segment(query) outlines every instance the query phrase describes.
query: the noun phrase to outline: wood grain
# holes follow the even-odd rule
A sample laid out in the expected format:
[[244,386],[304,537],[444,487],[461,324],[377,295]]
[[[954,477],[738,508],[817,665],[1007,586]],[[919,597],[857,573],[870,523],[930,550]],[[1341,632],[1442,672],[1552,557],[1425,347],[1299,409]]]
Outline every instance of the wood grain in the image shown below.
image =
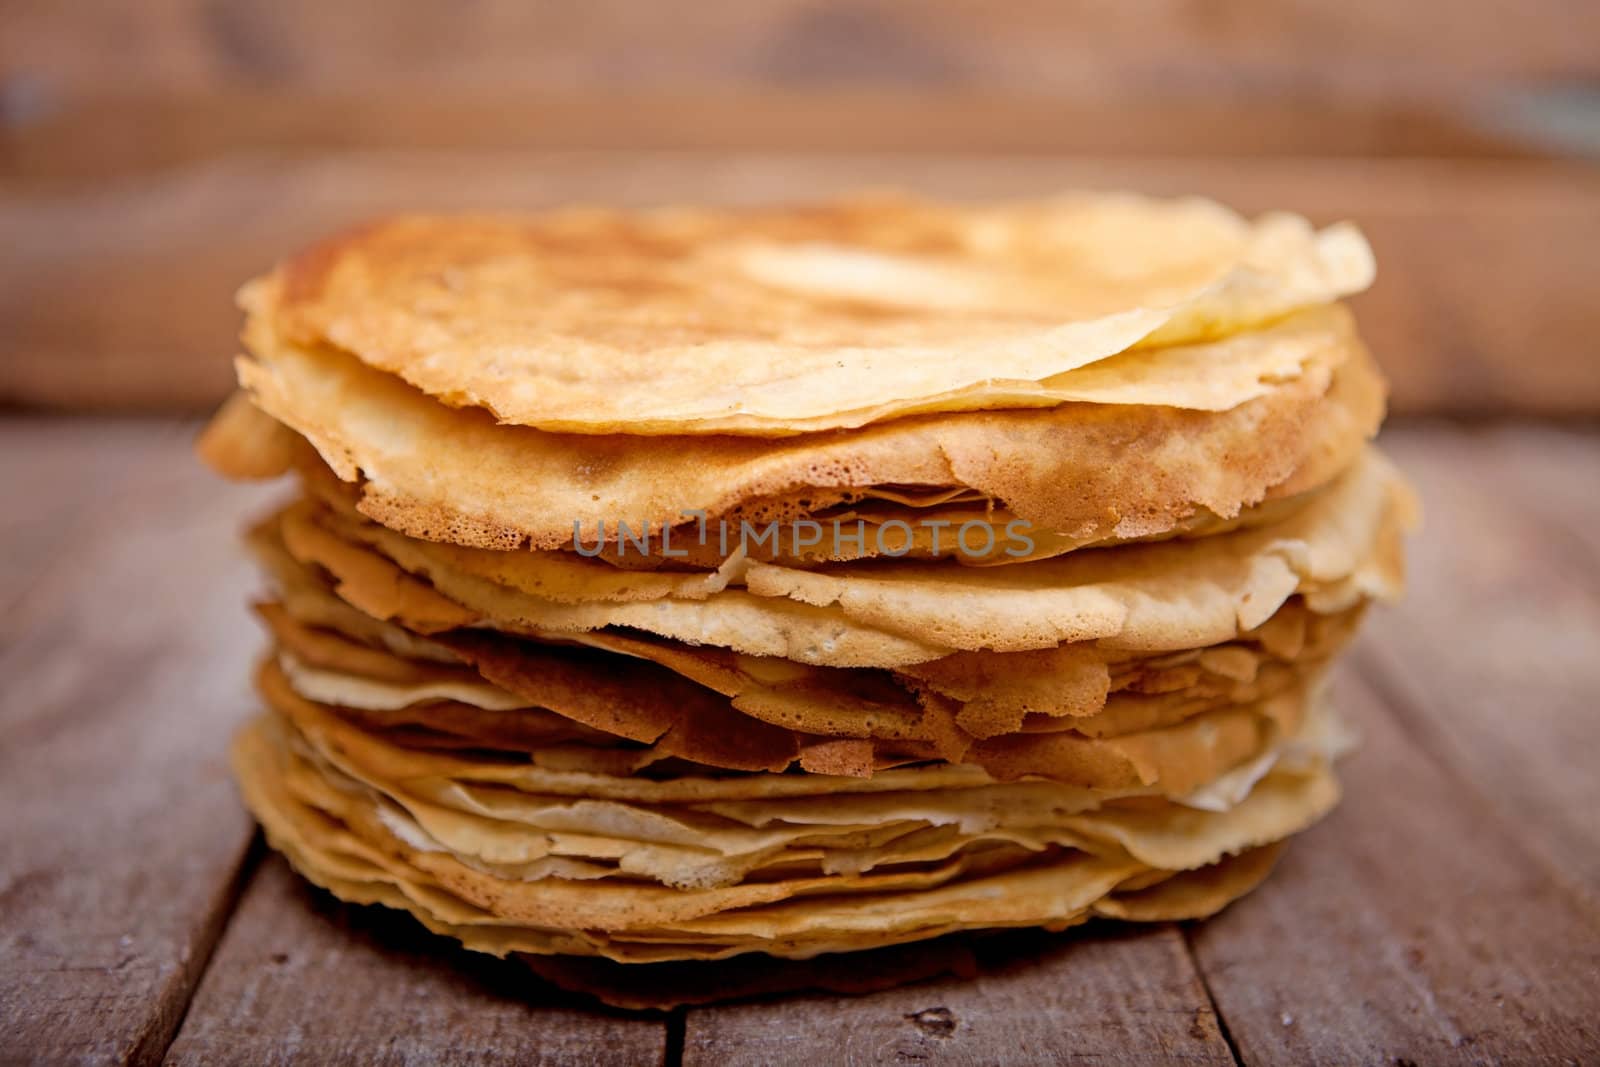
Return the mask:
[[582,200],[637,204],[688,199],[727,202],[804,198],[868,186],[903,185],[955,198],[1035,195],[1068,187],[1128,188],[1161,194],[1209,194],[1252,212],[1292,206],[1322,223],[1350,217],[1362,223],[1379,253],[1380,282],[1355,303],[1366,335],[1394,381],[1394,407],[1403,412],[1600,413],[1600,379],[1590,367],[1590,339],[1600,335],[1600,305],[1589,298],[1589,280],[1600,274],[1600,172],[1576,165],[1527,161],[1460,165],[1426,160],[1080,159],[930,156],[911,165],[901,156],[581,152],[338,156],[314,159],[259,159],[188,169],[162,178],[64,194],[0,194],[0,401],[60,408],[203,409],[229,388],[238,319],[230,298],[236,285],[298,245],[362,218],[407,209],[516,210]]
[[1345,670],[1336,693],[1364,736],[1362,749],[1340,767],[1346,798],[1334,815],[1293,844],[1271,879],[1250,897],[1190,933],[1196,959],[1244,1063],[1584,1063],[1600,1052],[1600,994],[1594,981],[1600,965],[1600,914],[1562,886],[1526,843],[1527,813],[1506,810],[1497,791],[1467,788],[1405,732],[1375,692]]
[[0,649],[25,633],[23,601],[32,587],[84,533],[84,526],[98,517],[97,505],[106,493],[148,460],[149,424],[133,420],[98,420],[87,433],[83,425],[49,418],[12,418],[0,420],[0,492],[9,505],[0,510]]
[[1038,934],[1037,947],[1003,968],[973,980],[947,979],[855,998],[816,996],[689,1010],[686,1021],[682,1062],[691,1065],[735,1065],[795,1062],[989,1064],[1058,1062],[1120,1064],[1170,1063],[1227,1064],[1234,1061],[1176,927],[1165,925],[1141,930],[1096,929],[1054,936]]
[[[1393,434],[1389,441],[1397,460],[1421,488],[1427,526],[1409,553],[1414,586],[1424,592],[1408,598],[1400,610],[1376,614],[1360,651],[1364,665],[1414,738],[1462,780],[1486,795],[1520,824],[1520,836],[1594,900],[1600,900],[1600,788],[1600,730],[1596,724],[1596,699],[1600,687],[1600,570],[1562,524],[1547,517],[1552,507],[1585,508],[1593,523],[1600,475],[1600,448],[1542,451],[1507,461],[1494,431],[1435,428],[1426,433]],[[1543,477],[1543,493],[1519,484],[1528,477]]]
[[521,1064],[660,1063],[666,1051],[666,1025],[661,1019],[574,1007],[515,963],[465,953],[452,943],[429,934],[406,915],[345,905],[301,881],[278,856],[264,864],[244,895],[166,1060],[172,1065],[241,1062],[256,1064]]
[[1600,595],[1600,502],[1593,493],[1583,491],[1578,487],[1592,484],[1600,466],[1600,443],[1585,426],[1549,425],[1481,427],[1474,436],[1493,462],[1494,491],[1505,491],[1538,532],[1529,534],[1530,539],[1549,538],[1561,544],[1560,562],[1581,583]]
[[[0,805],[6,828],[0,839],[0,941],[5,993],[0,996],[0,1060],[150,1062],[166,1047],[231,906],[237,873],[252,833],[250,823],[235,801],[220,755],[226,737],[247,703],[242,676],[254,638],[238,606],[254,582],[231,536],[252,493],[222,488],[185,455],[190,427],[86,425],[76,445],[62,444],[60,429],[28,432],[32,445],[0,451],[0,490],[7,507],[59,518],[54,540],[34,533],[13,542],[31,555],[30,573],[12,572],[0,654]],[[62,456],[95,459],[44,481],[38,475],[61,461],[34,452],[53,441]]]

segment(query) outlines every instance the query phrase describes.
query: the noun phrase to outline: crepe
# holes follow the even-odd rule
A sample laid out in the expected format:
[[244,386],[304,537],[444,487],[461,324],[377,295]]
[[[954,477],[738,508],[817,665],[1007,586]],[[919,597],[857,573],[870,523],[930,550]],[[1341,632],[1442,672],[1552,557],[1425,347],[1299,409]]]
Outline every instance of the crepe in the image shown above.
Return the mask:
[[[676,721],[699,715],[710,726],[727,718],[707,694],[657,670],[655,664],[729,699],[733,709],[758,721],[745,724],[746,736],[761,736],[761,722],[801,733],[799,759],[815,764],[823,753],[866,761],[862,774],[887,758],[927,751],[914,745],[818,749],[830,737],[931,744],[959,754],[972,741],[1010,732],[1070,729],[1092,737],[1114,736],[1173,724],[1191,715],[1272,695],[1306,673],[1318,670],[1351,637],[1361,606],[1328,615],[1311,612],[1298,597],[1233,642],[1174,653],[1131,652],[1089,643],[1021,653],[963,653],[890,671],[825,668],[614,632],[554,636],[530,642],[462,632],[427,640],[354,610],[337,597],[326,580],[297,561],[275,539],[271,520],[253,538],[283,600],[260,606],[283,650],[279,660],[302,696],[393,712],[446,692],[480,708],[499,709],[530,703],[565,709],[579,721],[635,740],[654,741]],[[622,678],[639,678],[632,697],[617,688]],[[574,703],[582,693],[606,694],[604,701]],[[482,686],[492,676],[510,687]],[[690,758],[714,763],[705,753]]]
[[[805,991],[860,995],[945,975],[968,980],[1028,963],[1063,946],[1038,931],[961,933],[874,949],[852,951],[847,958],[833,953],[778,962],[757,952],[715,961],[620,963],[600,957],[513,954],[537,974],[563,989],[582,993],[615,1007],[638,1010],[659,1009]],[[1282,842],[1246,851],[1199,870],[1165,876],[1150,888],[1120,890],[1094,903],[1094,915],[1155,922],[1206,918],[1255,888],[1268,875],[1287,844]]]
[[1297,592],[1317,608],[1338,612],[1366,596],[1392,596],[1401,581],[1392,547],[1414,516],[1414,502],[1388,462],[1374,452],[1283,523],[1180,543],[1125,546],[998,568],[953,568],[935,563],[851,564],[805,571],[750,561],[740,587],[696,588],[695,595],[563,603],[491,580],[520,577],[518,570],[499,570],[498,554],[471,555],[404,536],[375,523],[358,524],[309,508],[285,513],[283,534],[291,554],[337,575],[340,595],[378,618],[396,619],[420,633],[476,624],[531,635],[579,634],[609,627],[626,627],[685,642],[817,665],[899,667],[966,650],[1020,651],[1094,639],[1122,649],[1173,650],[1220,643],[1258,625]]
[[[268,718],[242,734],[234,758],[248,795],[278,846],[323,876],[366,864],[363,880],[397,887],[411,907],[490,951],[571,952],[576,946],[613,959],[715,959],[750,950],[797,956],[894,942],[931,927],[1068,924],[1117,887],[1130,886],[1153,915],[1151,870],[1200,868],[1280,838],[1323,814],[1337,797],[1322,754],[1309,749],[1260,780],[1235,804],[1223,811],[1133,803],[1047,786],[1033,804],[984,795],[998,787],[966,772],[970,785],[953,796],[946,789],[918,790],[914,771],[862,795],[847,784],[820,796],[750,802],[708,801],[670,808],[555,801],[546,795],[447,784],[454,774],[483,779],[470,762],[412,753],[352,736],[326,713],[297,708],[292,721]],[[671,790],[685,796],[770,792],[771,775],[697,786],[681,778]],[[898,806],[906,827],[882,840],[887,812]],[[637,783],[622,779],[607,792],[638,793]],[[488,946],[474,926],[494,927]],[[862,829],[881,838],[863,849]],[[526,770],[507,780],[534,784]]]
[[[581,599],[634,586],[634,581],[605,573],[601,565],[632,571],[720,571],[737,557],[795,566],[873,558],[944,559],[970,566],[1002,565],[1052,557],[1080,549],[1176,538],[1194,538],[1272,523],[1287,517],[1352,464],[1363,448],[1360,438],[1350,438],[1337,448],[1318,452],[1264,500],[1226,519],[1202,507],[1158,532],[1124,538],[1103,530],[1079,535],[1043,530],[969,489],[914,489],[878,486],[855,503],[792,502],[795,507],[821,505],[779,531],[695,518],[645,539],[633,525],[609,524],[602,539],[586,537],[565,548],[493,553],[497,566],[522,570],[526,575],[513,584],[559,599]],[[359,519],[362,493],[358,485],[341,481],[306,441],[246,403],[230,405],[211,425],[205,442],[209,462],[242,478],[275,477],[292,468],[300,478],[304,493],[351,519]],[[282,434],[294,440],[286,465],[262,474],[259,460],[267,443]],[[222,440],[237,439],[241,453],[237,458],[227,456]]]
[[484,411],[452,409],[340,352],[285,349],[254,341],[254,357],[237,363],[241,382],[265,411],[306,437],[342,480],[362,480],[361,511],[408,536],[498,549],[559,547],[577,540],[616,539],[619,521],[649,533],[689,521],[688,514],[755,523],[798,519],[824,507],[907,486],[968,489],[1045,531],[1085,539],[1146,536],[1171,530],[1201,510],[1229,519],[1251,504],[1316,487],[1298,474],[1329,477],[1325,456],[1352,456],[1382,418],[1384,388],[1354,334],[1313,352],[1302,374],[1224,412],[1135,404],[1066,404],[1053,408],[905,418],[850,433],[799,436],[779,441],[736,437],[658,438],[557,434],[499,424]]
[[[731,433],[778,434],[848,428],[908,413],[1041,406],[1083,398],[1074,384],[1056,379],[1137,345],[1172,344],[1235,333],[1303,307],[1325,305],[1368,286],[1374,273],[1370,250],[1352,226],[1316,232],[1301,218],[1278,213],[1251,223],[1208,201],[1079,195],[1025,204],[967,208],[888,196],[772,210],[622,212],[585,209],[521,218],[397,218],[337,235],[296,257],[244,292],[244,306],[289,345],[338,348],[453,405],[481,407],[508,423],[554,431],[598,434]],[[1144,374],[1120,375],[1119,388],[1142,389]]]
[[[536,759],[531,767],[486,755],[499,750],[483,739],[474,753],[438,751],[404,731],[373,730],[350,722],[336,708],[290,699],[268,690],[269,702],[310,748],[302,753],[325,778],[333,767],[399,805],[415,824],[413,830],[396,829],[406,821],[384,816],[385,824],[410,840],[430,835],[437,844],[486,864],[514,865],[560,855],[618,863],[595,877],[646,877],[680,887],[734,884],[759,867],[795,868],[805,860],[822,860],[817,870],[862,872],[916,857],[939,860],[967,846],[1005,841],[1030,847],[1114,840],[1143,861],[1158,866],[1211,862],[1181,826],[1199,813],[1231,812],[1254,794],[1253,807],[1265,804],[1272,789],[1260,785],[1274,775],[1299,775],[1338,753],[1341,735],[1322,726],[1327,713],[1317,707],[1272,745],[1271,756],[1224,793],[1188,790],[1166,795],[1158,783],[1103,789],[1039,779],[1009,783],[968,765],[962,775],[946,775],[939,764],[925,764],[876,775],[867,791],[855,780],[839,781],[828,791],[788,795],[782,775],[737,775],[684,765],[673,778],[641,783],[630,772],[612,773],[603,760]],[[628,844],[604,844],[600,838],[623,838]]]

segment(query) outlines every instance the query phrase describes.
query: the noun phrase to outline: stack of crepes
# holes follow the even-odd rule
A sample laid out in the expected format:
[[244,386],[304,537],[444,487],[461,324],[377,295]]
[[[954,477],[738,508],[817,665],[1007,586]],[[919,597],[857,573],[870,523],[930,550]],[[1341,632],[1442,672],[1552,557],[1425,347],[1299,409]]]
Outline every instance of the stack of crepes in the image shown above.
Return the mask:
[[1323,677],[1370,601],[1397,594],[1411,494],[1372,445],[1386,390],[1340,299],[1370,284],[1373,258],[1357,230],[1279,214],[1249,221],[1206,201],[1078,195],[1020,204],[957,207],[889,195],[774,210],[570,210],[528,217],[404,217],[358,229],[311,248],[246,287],[241,389],[202,436],[201,453],[231,477],[298,474],[302,493],[249,534],[274,591],[258,608],[274,642],[255,679],[268,710],[238,737],[233,759],[246,802],[298,871],[343,899],[398,907],[470,948],[524,959],[542,975],[621,1005],[663,1005],[804,985],[857,989],[965,964],[972,931],[1207,916],[1259,883],[1288,837],[1326,815],[1339,796],[1330,765],[1347,738],[1323,702]]

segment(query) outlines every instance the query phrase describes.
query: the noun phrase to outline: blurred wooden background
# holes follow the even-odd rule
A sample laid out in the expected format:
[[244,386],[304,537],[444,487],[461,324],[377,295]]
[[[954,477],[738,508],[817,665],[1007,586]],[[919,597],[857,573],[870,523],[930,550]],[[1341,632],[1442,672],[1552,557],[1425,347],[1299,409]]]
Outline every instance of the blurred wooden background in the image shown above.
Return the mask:
[[1075,185],[1213,194],[1248,211],[1292,207],[1320,222],[1356,218],[1379,249],[1380,283],[1359,301],[1367,335],[1394,379],[1396,409],[1414,413],[1599,413],[1600,173],[1591,162],[1600,139],[1600,4],[1590,2],[1165,0],[1059,3],[958,0],[746,0],[333,4],[311,0],[154,0],[95,3],[5,0],[0,22],[0,404],[63,409],[197,410],[228,389],[236,285],[294,246],[335,226],[395,209],[528,208],[571,200],[796,199],[864,185],[902,185],[953,196],[1027,195]]

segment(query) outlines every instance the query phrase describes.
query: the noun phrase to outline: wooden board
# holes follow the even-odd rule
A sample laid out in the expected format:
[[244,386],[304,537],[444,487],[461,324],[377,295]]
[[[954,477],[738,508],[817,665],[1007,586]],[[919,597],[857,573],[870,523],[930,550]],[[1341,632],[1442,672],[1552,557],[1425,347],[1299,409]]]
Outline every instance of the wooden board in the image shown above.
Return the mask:
[[397,1064],[438,1062],[488,1064],[609,1062],[660,1063],[666,1050],[665,1021],[575,1007],[536,982],[517,964],[485,957],[466,959],[444,939],[430,935],[408,917],[344,905],[301,881],[278,856],[271,857],[252,881],[197,993],[183,1029],[167,1055],[168,1064]]
[[1600,413],[1600,375],[1593,374],[1588,347],[1600,331],[1600,305],[1590,298],[1590,280],[1600,275],[1600,171],[1569,164],[1500,161],[1464,168],[1455,161],[1149,159],[928,156],[910,166],[902,156],[588,152],[343,155],[308,159],[253,159],[189,168],[163,177],[62,194],[0,192],[0,402],[71,408],[204,409],[226,394],[239,321],[231,299],[237,285],[301,244],[363,218],[421,207],[464,210],[526,209],[579,200],[642,204],[686,199],[737,202],[813,197],[868,186],[913,184],[929,193],[958,197],[1034,196],[1068,187],[1127,188],[1162,194],[1205,193],[1252,212],[1292,206],[1320,222],[1359,219],[1376,248],[1381,270],[1377,287],[1355,301],[1365,334],[1392,378],[1399,411]]
[[1594,436],[1581,426],[1540,425],[1513,427],[1485,427],[1479,433],[1494,462],[1495,475],[1486,492],[1507,492],[1544,533],[1562,543],[1560,562],[1581,574],[1600,575],[1600,515],[1596,515],[1593,493],[1583,491],[1586,484],[1591,484],[1600,455]]
[[96,423],[7,426],[0,454],[0,496],[7,512],[47,515],[58,527],[6,538],[4,554],[25,553],[27,566],[8,570],[0,652],[0,818],[0,961],[0,1058],[101,1061],[157,1059],[170,1040],[232,904],[251,826],[234,799],[221,748],[249,702],[242,674],[257,638],[238,608],[256,583],[233,538],[251,494],[223,486],[186,456],[190,427]]
[[[105,493],[137,469],[141,460],[148,462],[148,427],[137,423],[99,422],[94,433],[85,434],[66,421],[18,418],[0,421],[0,488],[8,501],[27,502],[27,506],[7,506],[0,511],[0,590],[0,641],[16,640],[26,629],[12,621],[27,618],[21,609],[26,595],[92,519]],[[77,492],[62,492],[61,486],[76,484]]]
[[[1364,665],[1407,731],[1459,778],[1525,824],[1522,834],[1547,861],[1559,867],[1576,885],[1600,892],[1600,736],[1596,702],[1600,695],[1600,568],[1571,533],[1600,519],[1594,487],[1600,486],[1600,452],[1591,436],[1588,448],[1504,457],[1500,443],[1519,435],[1467,430],[1396,437],[1393,451],[1421,489],[1427,529],[1409,556],[1415,583],[1429,594],[1411,599],[1403,611],[1377,614],[1360,653]],[[1571,525],[1555,519],[1557,510],[1567,512]]]
[[1339,684],[1366,742],[1345,768],[1346,803],[1295,845],[1263,888],[1207,925],[1122,931],[1106,926],[1049,938],[974,982],[939,981],[859,998],[803,996],[640,1017],[592,1010],[527,980],[516,967],[466,956],[396,916],[340,905],[296,880],[278,858],[256,854],[222,762],[227,735],[249,707],[245,675],[258,638],[242,606],[256,583],[233,543],[239,521],[262,494],[221,485],[188,459],[189,423],[0,418],[0,678],[0,811],[0,1059],[96,1062],[491,1062],[616,1060],[675,1063],[884,1062],[1587,1062],[1600,1056],[1600,873],[1594,866],[1594,663],[1600,661],[1595,497],[1600,434],[1572,429],[1427,425],[1390,431],[1389,446],[1422,485],[1431,526],[1413,546],[1414,588],[1402,606],[1379,612]]
[[1600,965],[1600,914],[1565,888],[1525,840],[1526,820],[1497,806],[1498,797],[1470,789],[1406,732],[1369,686],[1348,671],[1338,680],[1339,701],[1363,734],[1363,748],[1340,768],[1347,798],[1334,815],[1293,844],[1275,874],[1252,898],[1191,932],[1194,954],[1242,1060],[1248,1063],[1481,1063],[1582,1062],[1600,1048],[1595,974]]
[[1014,952],[1014,961],[972,980],[948,979],[851,999],[819,996],[690,1010],[686,1022],[682,1062],[704,1067],[800,1062],[1036,1063],[1131,1064],[1160,1063],[1231,1064],[1233,1060],[1204,987],[1176,926],[1116,931],[1097,928],[1060,935],[1038,934],[1034,948]]

